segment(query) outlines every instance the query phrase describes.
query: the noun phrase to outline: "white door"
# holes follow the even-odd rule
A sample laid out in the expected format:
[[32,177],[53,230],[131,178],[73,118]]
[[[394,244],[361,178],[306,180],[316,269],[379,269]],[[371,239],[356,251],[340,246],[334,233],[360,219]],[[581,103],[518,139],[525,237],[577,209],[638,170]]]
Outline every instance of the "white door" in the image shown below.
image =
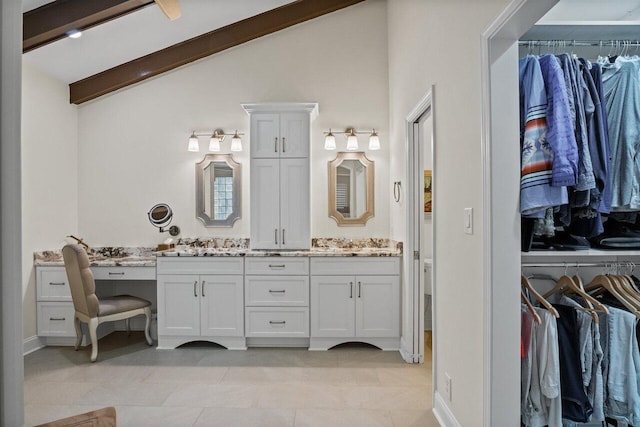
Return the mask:
[[279,114],[267,113],[255,113],[251,115],[250,153],[252,158],[278,158],[280,154],[279,126]]
[[310,245],[310,200],[309,159],[305,158],[280,159],[280,221],[281,233],[280,240],[282,249],[308,249]]
[[355,335],[355,276],[311,276],[310,316],[311,322],[310,331],[312,337],[349,337]]
[[356,337],[398,337],[400,333],[400,282],[398,276],[379,276],[356,276],[355,298],[356,304]]
[[279,160],[275,159],[251,159],[251,181],[250,185],[251,189],[250,195],[251,203],[251,215],[250,244],[253,249],[280,249],[281,233],[279,219]]
[[310,134],[309,125],[310,118],[308,113],[281,113],[280,118],[280,131],[281,143],[280,158],[294,158],[309,157]]
[[244,336],[244,310],[243,287],[243,276],[239,275],[205,275],[200,276],[201,296],[201,336]]
[[200,298],[199,275],[158,275],[157,279],[158,311],[158,335],[189,336],[196,336],[200,335]]

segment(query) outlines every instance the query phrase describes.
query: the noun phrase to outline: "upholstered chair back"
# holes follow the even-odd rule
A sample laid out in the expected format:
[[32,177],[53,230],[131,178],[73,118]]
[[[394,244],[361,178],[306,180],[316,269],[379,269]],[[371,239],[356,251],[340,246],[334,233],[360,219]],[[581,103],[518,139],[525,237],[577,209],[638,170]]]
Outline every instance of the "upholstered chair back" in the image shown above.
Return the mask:
[[97,317],[99,308],[99,301],[95,293],[95,282],[92,272],[89,267],[89,260],[84,248],[77,244],[69,244],[64,247],[62,251],[65,267],[71,290],[72,298],[75,310],[91,318]]

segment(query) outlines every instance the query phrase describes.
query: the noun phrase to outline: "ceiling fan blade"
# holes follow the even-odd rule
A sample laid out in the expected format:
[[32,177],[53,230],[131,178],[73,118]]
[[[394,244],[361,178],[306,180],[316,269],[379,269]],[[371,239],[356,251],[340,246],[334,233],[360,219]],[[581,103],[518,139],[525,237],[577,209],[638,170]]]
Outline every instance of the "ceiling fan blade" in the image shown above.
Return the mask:
[[167,17],[171,20],[175,20],[181,16],[181,11],[180,7],[179,0],[155,0],[156,3]]

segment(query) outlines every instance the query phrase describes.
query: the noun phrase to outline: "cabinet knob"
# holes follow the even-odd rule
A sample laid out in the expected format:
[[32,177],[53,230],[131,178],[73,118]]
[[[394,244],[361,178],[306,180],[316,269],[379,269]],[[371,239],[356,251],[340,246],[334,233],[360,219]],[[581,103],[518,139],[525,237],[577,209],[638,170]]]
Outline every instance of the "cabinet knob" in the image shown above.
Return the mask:
[[64,321],[67,319],[64,317],[50,317],[49,321]]
[[282,151],[284,154],[286,150],[285,149],[285,139],[287,138],[283,137],[282,140]]
[[65,282],[49,282],[49,285],[52,286],[64,286],[65,284]]
[[350,286],[350,298],[353,298],[353,282],[349,282]]
[[205,285],[205,281],[203,280],[201,284],[201,296],[204,297],[205,297],[204,287]]
[[358,281],[358,298],[361,298],[361,283],[362,282]]
[[278,139],[279,138],[275,137],[274,146],[274,152],[278,152],[277,147],[278,149]]
[[282,229],[282,244],[285,245],[285,229]]
[[274,230],[274,235],[275,243],[277,246],[278,242],[278,232],[277,228],[275,229]]
[[197,282],[198,284],[197,280],[195,281],[194,282],[193,288],[194,292],[194,297],[198,298],[197,297]]
[[269,293],[286,293],[286,290],[269,290]]
[[124,272],[108,272],[109,276],[122,276],[126,273]]
[[280,324],[286,324],[286,321],[269,321],[269,324],[273,325]]

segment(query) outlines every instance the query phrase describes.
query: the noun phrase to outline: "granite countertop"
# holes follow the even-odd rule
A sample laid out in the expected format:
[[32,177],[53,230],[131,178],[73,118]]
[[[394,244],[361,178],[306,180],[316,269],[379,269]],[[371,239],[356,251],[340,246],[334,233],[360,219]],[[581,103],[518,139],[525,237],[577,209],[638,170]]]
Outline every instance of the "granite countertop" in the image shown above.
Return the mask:
[[[92,252],[88,254],[91,266],[109,267],[113,266],[132,267],[154,267],[156,264],[156,257],[154,252],[154,248],[140,247],[106,247],[102,248],[95,248]],[[48,250],[34,253],[34,265],[39,266],[59,266],[64,265],[64,263],[61,251]]]
[[[153,248],[143,247],[107,247],[93,248],[89,256],[91,266],[105,267],[116,266],[156,266],[156,256],[168,257],[189,256],[235,256],[256,257],[271,256],[294,257],[346,257],[350,256],[369,257],[402,256],[402,244],[381,238],[352,239],[332,238],[313,238],[312,243],[312,248],[308,250],[275,251],[250,249],[248,239],[180,239],[176,248],[163,251],[157,251]],[[50,250],[34,252],[34,265],[39,266],[58,266],[65,265],[60,251]]]

